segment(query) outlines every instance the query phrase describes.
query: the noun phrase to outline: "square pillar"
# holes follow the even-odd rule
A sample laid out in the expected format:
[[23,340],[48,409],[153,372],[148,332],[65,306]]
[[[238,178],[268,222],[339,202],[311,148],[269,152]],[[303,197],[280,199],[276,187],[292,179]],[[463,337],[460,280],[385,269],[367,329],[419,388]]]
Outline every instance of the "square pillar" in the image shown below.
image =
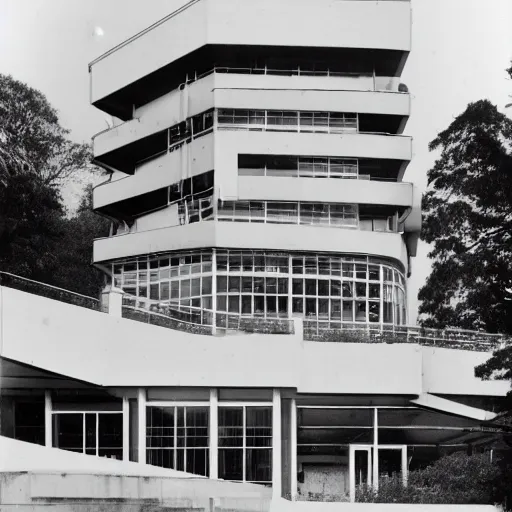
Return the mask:
[[210,391],[209,424],[209,477],[213,479],[218,479],[218,390],[215,388],[211,388]]
[[138,393],[137,399],[138,405],[138,462],[144,464],[146,463],[146,389],[142,388],[138,388]]
[[279,389],[273,389],[273,396],[272,419],[272,494],[274,498],[281,498],[282,492],[282,439],[281,416],[281,393]]
[[129,461],[130,437],[129,431],[130,431],[129,401],[128,397],[122,397],[122,409],[123,417],[122,421],[123,429],[123,436],[122,440],[123,452],[122,459],[125,461]]
[[45,447],[52,447],[52,428],[53,424],[52,419],[52,407],[51,390],[45,390],[45,397],[44,395],[45,401]]
[[106,313],[110,315],[118,317],[122,317],[122,302],[124,294],[123,290],[112,285],[108,285],[102,290],[100,299],[101,305],[101,310]]

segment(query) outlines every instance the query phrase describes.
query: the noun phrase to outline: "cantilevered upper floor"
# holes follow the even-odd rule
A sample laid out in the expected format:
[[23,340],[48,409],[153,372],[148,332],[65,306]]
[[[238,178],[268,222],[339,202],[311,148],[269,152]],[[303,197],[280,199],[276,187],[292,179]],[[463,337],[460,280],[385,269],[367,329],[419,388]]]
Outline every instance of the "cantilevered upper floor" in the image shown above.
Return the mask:
[[193,0],[180,9],[101,56],[90,64],[91,88],[91,102],[100,109],[124,120],[132,119],[134,109],[150,102],[182,84],[213,71],[266,75],[291,75],[314,77],[366,76],[372,78],[370,87],[386,89],[398,86],[393,83],[393,77],[399,77],[411,47],[411,8],[408,0],[386,0],[378,2],[345,0],[321,0],[297,2],[293,0],[262,0],[255,2],[243,0]]

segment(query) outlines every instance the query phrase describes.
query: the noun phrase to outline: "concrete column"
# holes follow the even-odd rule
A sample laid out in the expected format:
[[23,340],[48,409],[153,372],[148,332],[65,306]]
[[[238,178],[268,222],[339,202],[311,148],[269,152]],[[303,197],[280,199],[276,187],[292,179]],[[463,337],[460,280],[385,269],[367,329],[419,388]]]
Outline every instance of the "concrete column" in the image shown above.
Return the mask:
[[281,393],[279,389],[273,389],[273,396],[272,419],[272,448],[272,481],[273,497],[277,498],[281,498],[282,492],[282,440],[281,417]]
[[218,479],[218,390],[215,388],[211,388],[210,391],[209,425],[209,466],[210,470],[209,475],[211,479]]
[[304,327],[303,318],[297,317],[293,317],[292,319],[294,326],[294,333],[295,337],[296,337],[302,341],[304,341]]
[[52,447],[52,407],[51,390],[45,390],[45,447]]
[[138,462],[144,464],[146,463],[146,389],[142,388],[138,388],[138,393],[137,399],[138,405]]
[[296,502],[298,491],[297,474],[298,470],[297,457],[297,411],[296,400],[292,398],[290,405],[290,451],[291,449],[290,458],[290,473],[291,500]]
[[129,432],[130,428],[129,405],[129,398],[124,396],[122,399],[123,425],[123,453],[122,457],[124,461],[129,461],[130,437]]
[[378,445],[378,410],[376,407],[374,410],[374,432],[373,455],[373,473],[372,475],[373,485],[375,489],[378,489],[379,481],[379,468]]

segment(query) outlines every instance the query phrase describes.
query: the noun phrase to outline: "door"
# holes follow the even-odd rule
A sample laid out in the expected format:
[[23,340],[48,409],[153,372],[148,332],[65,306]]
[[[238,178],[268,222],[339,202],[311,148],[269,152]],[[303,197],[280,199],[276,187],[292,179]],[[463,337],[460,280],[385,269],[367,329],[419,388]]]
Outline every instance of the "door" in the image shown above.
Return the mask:
[[407,445],[379,445],[378,450],[378,456],[374,463],[376,467],[374,470],[374,480],[378,474],[377,481],[373,482],[378,486],[382,481],[393,478],[400,478],[405,486],[407,482],[408,463],[407,465]]
[[356,487],[363,485],[372,485],[372,445],[350,445],[349,460],[350,498],[350,502],[355,502],[356,494]]

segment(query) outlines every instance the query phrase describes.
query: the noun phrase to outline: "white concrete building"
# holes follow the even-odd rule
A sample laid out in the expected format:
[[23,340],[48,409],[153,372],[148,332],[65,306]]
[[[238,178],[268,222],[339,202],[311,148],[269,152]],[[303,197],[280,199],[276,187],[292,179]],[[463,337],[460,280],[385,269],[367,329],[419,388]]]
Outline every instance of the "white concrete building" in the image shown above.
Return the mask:
[[116,458],[218,479],[271,486],[274,501],[356,501],[356,488],[399,473],[406,482],[407,472],[455,450],[483,450],[492,440],[492,404],[508,392],[508,383],[478,381],[473,368],[487,359],[502,337],[457,331],[440,332],[407,326],[407,284],[421,226],[420,193],[402,178],[412,155],[411,138],[401,135],[410,113],[410,95],[399,79],[411,48],[411,6],[408,0],[195,0],[90,63],[91,104],[113,116],[116,125],[94,137],[94,161],[112,172],[109,180],[94,190],[94,209],[113,220],[112,236],[94,241],[94,263],[110,277],[112,287],[102,300],[106,315],[94,300],[45,288],[45,298],[26,293],[28,283],[4,274],[1,291],[2,390],[2,435],[93,456]]

